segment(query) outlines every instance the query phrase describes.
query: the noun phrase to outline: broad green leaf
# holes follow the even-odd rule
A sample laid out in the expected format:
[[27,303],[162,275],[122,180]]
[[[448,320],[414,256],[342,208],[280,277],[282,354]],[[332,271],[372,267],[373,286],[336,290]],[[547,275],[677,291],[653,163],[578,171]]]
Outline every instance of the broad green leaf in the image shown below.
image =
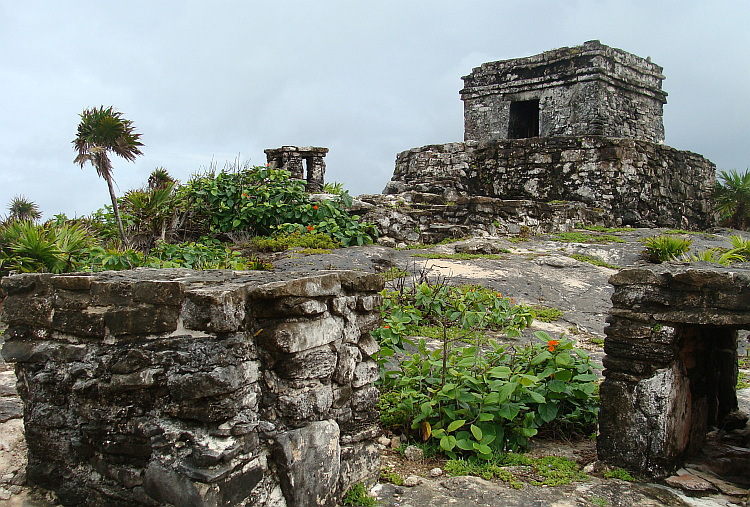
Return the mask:
[[467,439],[457,439],[456,442],[456,446],[465,451],[467,451],[474,450],[473,443],[471,440]]
[[466,422],[466,421],[462,419],[460,420],[455,420],[450,423],[447,428],[447,432],[452,432],[463,426]]
[[509,420],[513,420],[518,414],[521,408],[514,404],[506,403],[501,406],[498,412],[500,416],[504,418]]
[[476,440],[481,441],[483,434],[481,429],[473,424],[471,425],[470,426],[470,430],[472,434]]
[[456,438],[451,435],[447,435],[449,436],[445,436],[440,439],[440,447],[445,450],[447,451],[451,451],[456,445]]
[[553,403],[545,403],[538,406],[537,411],[543,422],[547,423],[555,419],[557,415],[558,411],[558,406]]
[[487,445],[478,443],[473,443],[473,448],[479,453],[487,455],[487,454],[491,454],[492,452],[491,448]]
[[564,369],[566,370],[559,370],[555,373],[554,378],[563,382],[567,382],[571,380],[572,376],[572,372],[570,370]]
[[545,403],[545,397],[536,391],[530,390],[527,392],[534,402],[541,404]]

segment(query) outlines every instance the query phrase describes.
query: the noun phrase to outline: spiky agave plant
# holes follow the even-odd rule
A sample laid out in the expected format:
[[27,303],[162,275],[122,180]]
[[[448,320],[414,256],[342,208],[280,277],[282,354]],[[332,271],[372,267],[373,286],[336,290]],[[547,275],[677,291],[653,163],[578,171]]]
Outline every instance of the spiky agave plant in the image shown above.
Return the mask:
[[718,181],[714,189],[713,197],[716,203],[716,208],[722,216],[726,225],[740,229],[746,230],[750,230],[750,170],[746,170],[744,173],[724,171],[720,171],[718,175]]
[[659,263],[671,260],[675,260],[688,251],[692,243],[691,239],[670,235],[662,235],[645,238],[644,243],[645,248],[643,252],[651,262]]

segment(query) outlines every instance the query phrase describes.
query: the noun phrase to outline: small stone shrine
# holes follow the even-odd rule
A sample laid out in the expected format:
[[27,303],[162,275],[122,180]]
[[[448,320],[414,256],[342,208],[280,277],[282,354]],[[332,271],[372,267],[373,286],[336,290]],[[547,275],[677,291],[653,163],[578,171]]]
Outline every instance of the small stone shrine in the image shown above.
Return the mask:
[[280,148],[263,150],[267,156],[267,162],[271,168],[287,170],[291,173],[291,178],[306,181],[306,191],[310,193],[317,193],[322,191],[324,185],[325,167],[324,158],[330,149],[322,147],[306,147],[284,146]]
[[738,376],[737,329],[750,329],[750,270],[749,266],[725,268],[705,263],[667,263],[623,270],[609,278],[615,288],[605,339],[604,380],[600,388],[601,404],[597,444],[599,459],[659,478],[669,474],[685,460],[701,451],[708,431],[714,427],[723,428],[739,405],[735,388]]
[[380,275],[343,271],[288,273],[136,269],[131,271],[65,275],[29,274],[4,277],[1,284],[7,295],[2,307],[2,321],[8,324],[2,351],[4,359],[15,362],[18,392],[23,402],[28,457],[27,476],[29,483],[55,492],[63,505],[124,506],[142,505],[209,506],[336,506],[348,488],[356,482],[374,482],[379,477],[379,456],[374,440],[379,435],[377,364],[371,357],[379,348],[369,331],[379,326],[382,282]]

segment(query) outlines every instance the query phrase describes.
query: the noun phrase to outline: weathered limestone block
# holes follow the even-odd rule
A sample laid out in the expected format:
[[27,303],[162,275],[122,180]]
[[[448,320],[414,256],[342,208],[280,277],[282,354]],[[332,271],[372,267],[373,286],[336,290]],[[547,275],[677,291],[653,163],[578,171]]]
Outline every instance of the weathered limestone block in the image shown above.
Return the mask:
[[339,443],[339,427],[334,420],[313,422],[302,428],[284,433],[276,438],[276,453],[278,462],[282,470],[281,483],[288,505],[307,507],[336,505],[339,489],[339,479],[341,463],[341,449]]
[[[2,279],[7,294],[0,319],[10,324],[4,335],[3,357],[16,363],[18,390],[24,404],[28,457],[27,476],[30,483],[55,491],[63,505],[114,505],[335,505],[353,480],[377,477],[379,465],[372,451],[377,431],[363,431],[360,422],[371,428],[377,419],[377,393],[370,356],[378,347],[368,332],[378,323],[383,279],[377,275],[340,272],[287,274],[217,271],[197,272],[179,269],[72,275],[20,275]],[[354,343],[344,342],[345,322]],[[341,444],[346,441],[346,458],[342,463]],[[341,430],[338,424],[358,422]]]
[[268,326],[263,328],[259,335],[262,344],[269,350],[288,353],[294,353],[325,345],[341,338],[344,328],[342,318],[326,313],[317,318],[277,323],[275,327]]

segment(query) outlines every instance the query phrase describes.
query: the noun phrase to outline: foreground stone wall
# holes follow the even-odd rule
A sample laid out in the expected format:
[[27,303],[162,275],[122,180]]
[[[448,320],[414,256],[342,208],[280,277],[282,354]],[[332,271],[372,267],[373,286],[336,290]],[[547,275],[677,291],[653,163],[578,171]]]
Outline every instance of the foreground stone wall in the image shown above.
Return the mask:
[[682,460],[699,452],[710,428],[722,426],[728,415],[739,408],[735,389],[738,374],[737,351],[737,329],[750,329],[750,266],[726,268],[705,263],[683,264],[674,263],[622,270],[609,279],[615,287],[605,340],[604,381],[600,387],[601,405],[597,446],[600,459],[654,476],[665,476],[679,466]]
[[27,274],[5,278],[2,320],[8,324],[2,356],[16,363],[17,387],[23,401],[28,455],[28,482],[56,492],[63,505],[266,505],[283,506],[334,505],[353,482],[376,480],[380,462],[373,439],[378,435],[377,390],[373,383],[379,371],[371,356],[379,348],[368,332],[378,326],[382,281],[378,275],[348,272],[278,275],[272,273],[143,269],[90,275]]
[[398,155],[393,179],[387,185],[383,193],[388,194],[410,191],[435,193],[451,200],[470,195],[489,197],[505,200],[526,200],[547,203],[560,201],[582,203],[591,210],[610,216],[614,225],[630,225],[636,227],[671,227],[687,229],[703,229],[717,225],[717,216],[711,209],[709,200],[715,181],[715,165],[700,155],[649,142],[593,136],[490,141],[481,143],[451,143],[444,145],[432,145],[407,151]]

